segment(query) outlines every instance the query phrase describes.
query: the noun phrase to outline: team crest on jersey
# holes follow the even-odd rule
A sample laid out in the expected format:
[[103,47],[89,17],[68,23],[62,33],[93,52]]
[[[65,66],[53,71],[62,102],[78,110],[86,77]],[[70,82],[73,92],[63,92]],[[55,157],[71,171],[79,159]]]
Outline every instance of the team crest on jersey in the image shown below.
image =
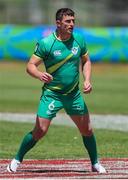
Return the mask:
[[76,55],[78,51],[78,47],[73,47],[71,50],[74,55]]
[[60,56],[61,54],[61,50],[56,50],[53,52],[55,56]]

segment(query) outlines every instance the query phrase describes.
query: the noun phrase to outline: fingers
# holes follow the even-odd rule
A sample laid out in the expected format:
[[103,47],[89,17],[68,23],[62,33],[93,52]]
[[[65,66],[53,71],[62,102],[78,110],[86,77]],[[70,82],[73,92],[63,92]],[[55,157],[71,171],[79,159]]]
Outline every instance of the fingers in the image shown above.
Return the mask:
[[42,72],[44,73],[41,73],[39,79],[44,82],[46,83],[50,83],[53,79],[53,76],[46,72]]
[[90,83],[85,83],[83,92],[86,93],[90,93],[92,91],[92,87]]

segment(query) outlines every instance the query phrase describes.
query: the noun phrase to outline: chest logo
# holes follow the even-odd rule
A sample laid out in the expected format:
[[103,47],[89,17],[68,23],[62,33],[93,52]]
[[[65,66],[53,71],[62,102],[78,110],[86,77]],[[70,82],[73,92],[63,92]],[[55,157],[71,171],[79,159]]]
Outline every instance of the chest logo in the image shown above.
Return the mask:
[[76,55],[78,51],[78,47],[73,47],[71,50],[71,52],[75,55]]
[[60,56],[61,54],[61,50],[56,50],[52,53],[56,56]]

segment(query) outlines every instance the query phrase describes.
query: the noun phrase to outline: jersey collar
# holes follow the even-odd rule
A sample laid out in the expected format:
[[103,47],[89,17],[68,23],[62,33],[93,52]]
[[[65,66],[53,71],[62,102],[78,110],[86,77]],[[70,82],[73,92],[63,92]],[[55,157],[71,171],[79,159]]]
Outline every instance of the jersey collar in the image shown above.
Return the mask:
[[58,41],[65,42],[71,39],[72,37],[72,36],[69,38],[65,40],[60,40],[57,36],[57,32],[56,31],[54,32],[53,33],[54,36]]

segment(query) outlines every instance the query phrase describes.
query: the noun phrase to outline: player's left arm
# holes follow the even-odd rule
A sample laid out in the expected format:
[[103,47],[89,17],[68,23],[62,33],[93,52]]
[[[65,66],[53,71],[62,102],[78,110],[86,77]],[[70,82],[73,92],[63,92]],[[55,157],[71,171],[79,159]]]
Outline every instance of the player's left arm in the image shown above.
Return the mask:
[[82,68],[82,70],[84,78],[84,83],[83,92],[86,93],[90,93],[92,89],[91,80],[91,63],[88,53],[84,54],[81,58],[82,64],[81,62]]

